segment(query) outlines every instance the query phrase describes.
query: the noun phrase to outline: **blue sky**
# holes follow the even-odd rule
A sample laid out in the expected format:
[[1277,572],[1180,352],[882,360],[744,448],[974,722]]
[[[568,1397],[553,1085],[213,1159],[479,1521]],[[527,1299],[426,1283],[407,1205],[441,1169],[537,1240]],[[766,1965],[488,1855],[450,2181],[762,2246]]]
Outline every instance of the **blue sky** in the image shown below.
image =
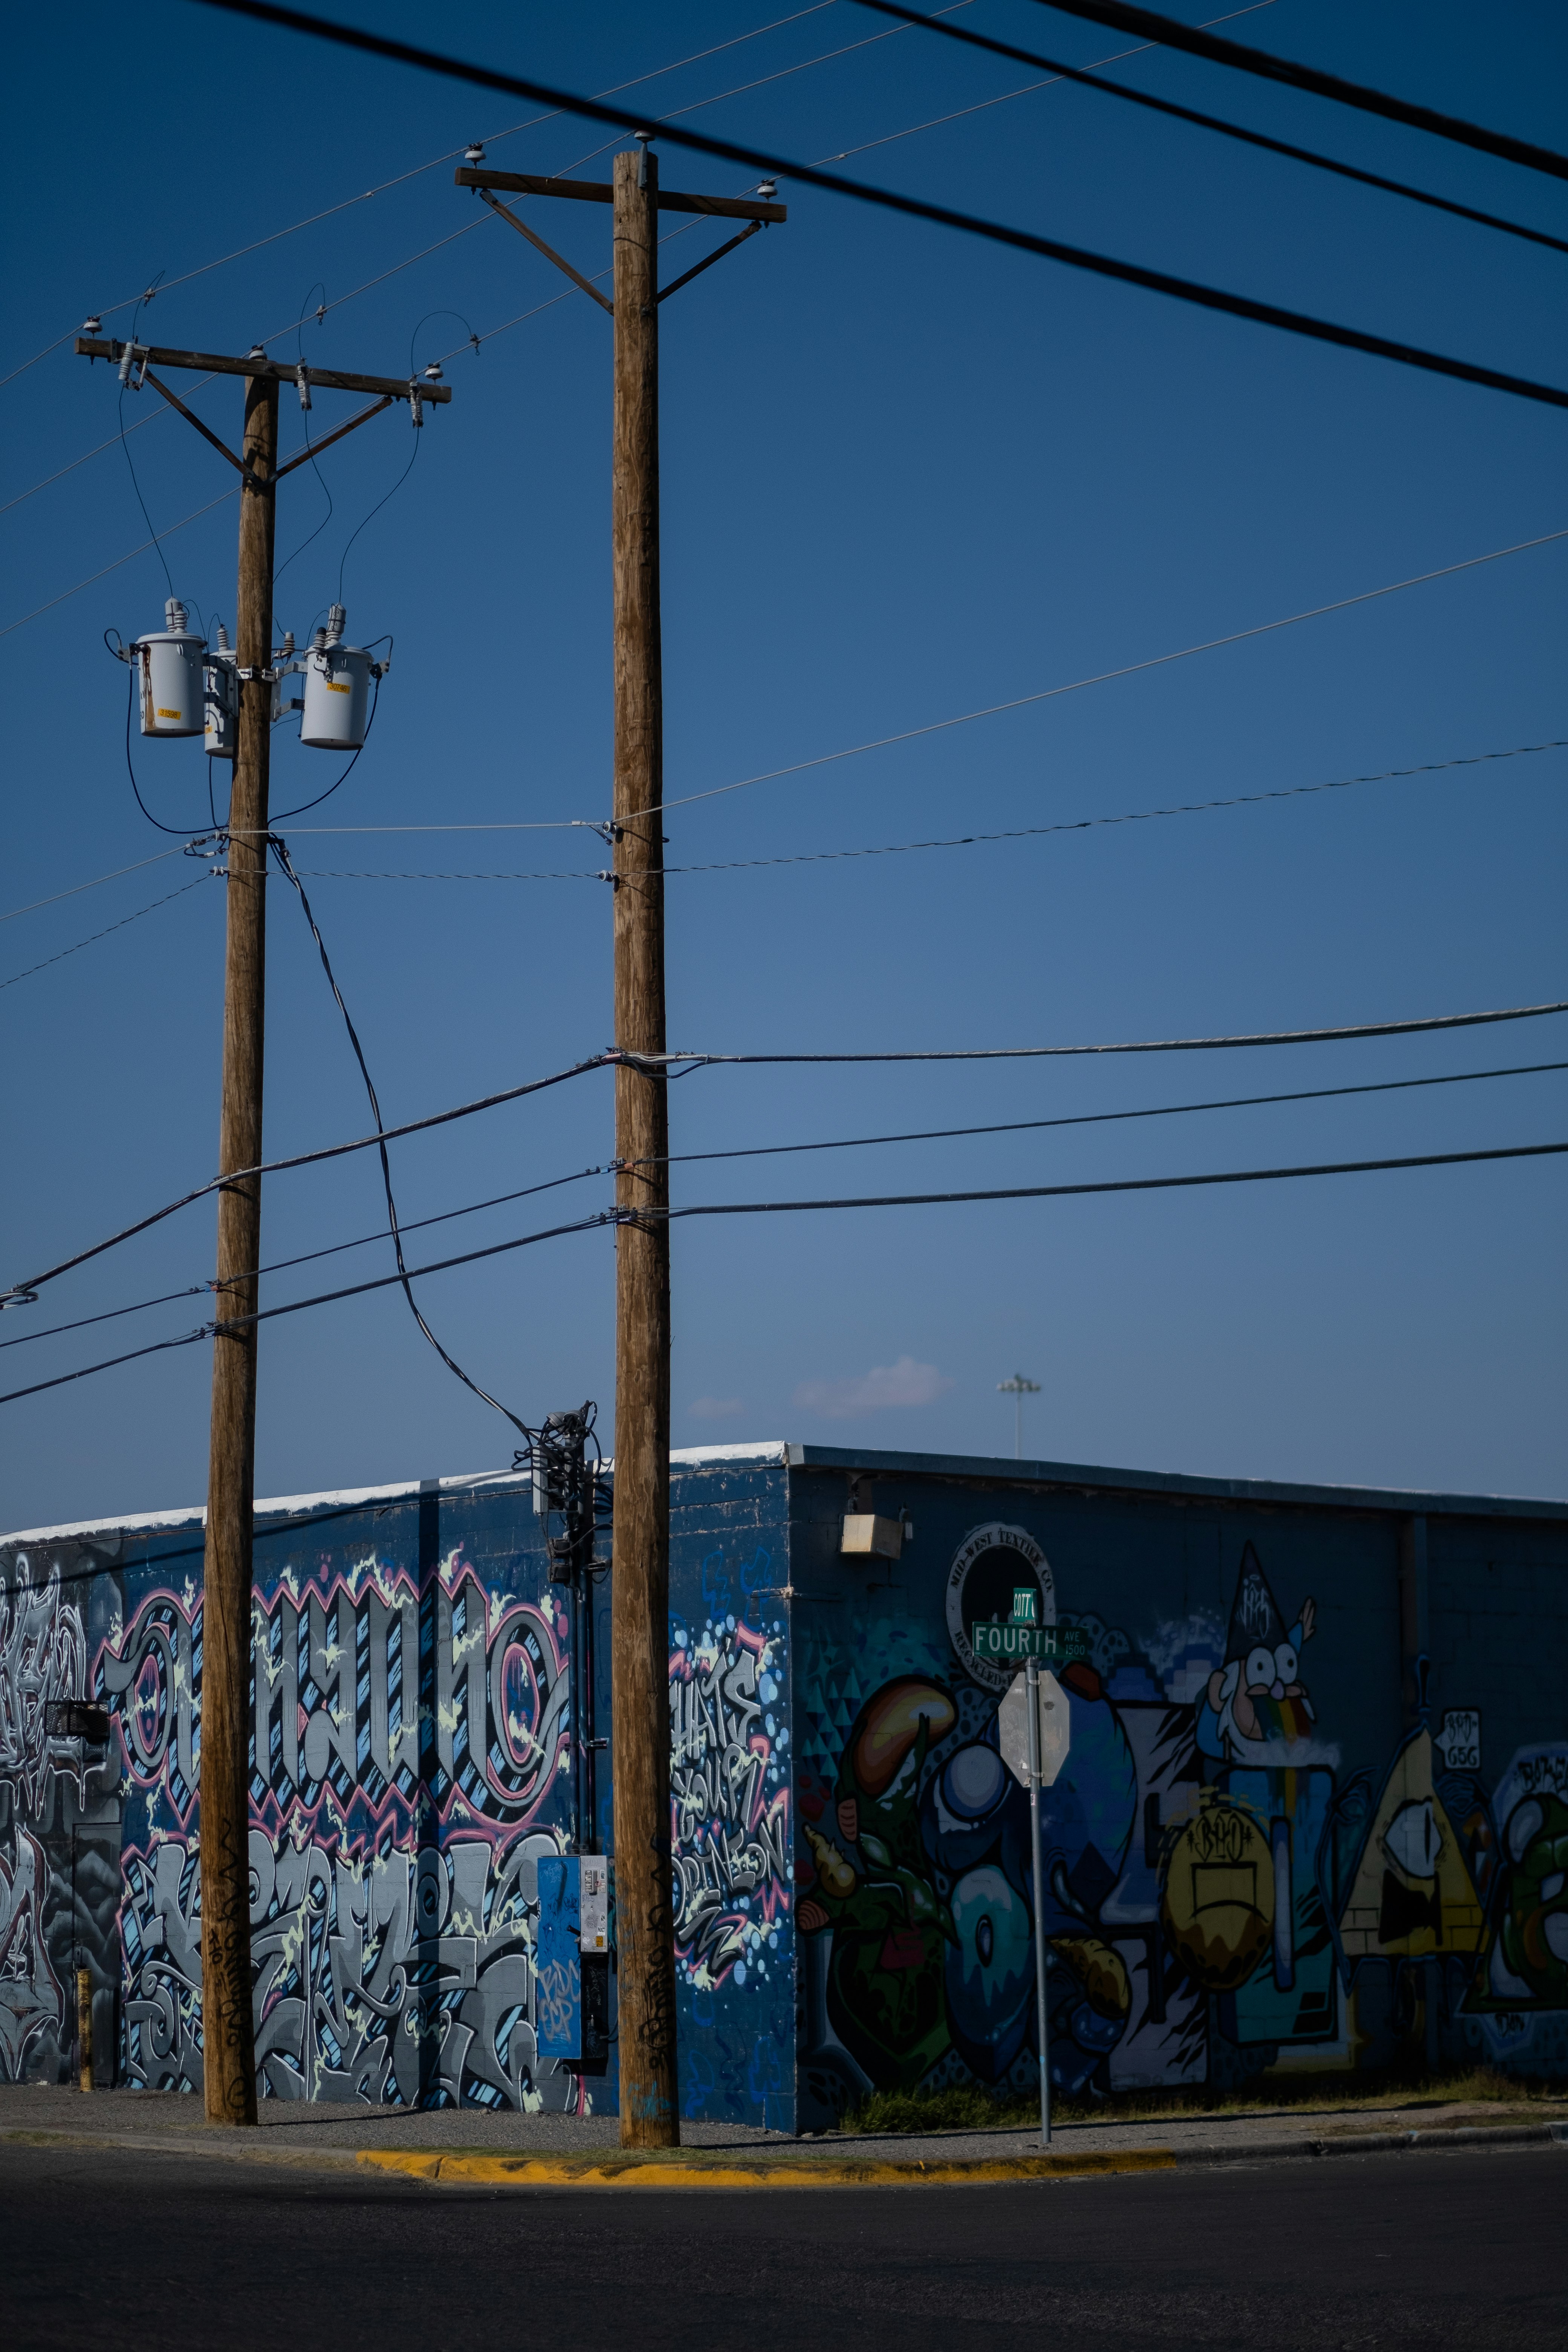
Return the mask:
[[[667,792],[671,800],[1131,665],[1568,528],[1562,413],[1268,331],[786,184],[790,215],[662,312]],[[515,825],[602,816],[609,791],[608,321],[500,224],[452,185],[449,151],[480,134],[507,168],[608,175],[596,127],[559,118],[496,140],[529,109],[163,0],[137,23],[90,0],[73,15],[67,122],[57,26],[35,11],[12,27],[5,160],[13,238],[1,373],[165,274],[137,332],[182,347],[299,352],[319,365],[395,373],[444,353],[452,389],[401,489],[345,544],[409,463],[409,421],[394,411],[327,456],[281,499],[279,623],[302,635],[343,583],[352,639],[395,636],[375,735],[348,785],[300,826]],[[689,1223],[675,1236],[675,1443],[785,1435],[853,1445],[1010,1453],[1010,1373],[1029,1374],[1028,1454],[1226,1475],[1564,1493],[1563,1162],[1548,1160],[1206,1192]],[[1163,1038],[1412,1017],[1563,995],[1564,754],[1562,750],[1285,801],[1004,844],[672,877],[668,894],[671,1042],[717,1051],[900,1049]],[[1059,86],[982,106],[1035,77],[837,3],[773,20],[765,5],[417,9],[395,0],[355,20],[587,92],[714,50],[638,88],[648,108],[1005,221],[1545,381],[1568,383],[1563,257]],[[1563,737],[1563,541],[1220,649],[670,811],[670,863],[708,866],[1101,817],[1455,761]],[[6,383],[5,499],[111,444],[12,508],[0,642],[9,725],[3,913],[156,853],[124,771],[124,676],[100,638],[159,626],[166,581],[151,551],[66,594],[148,536],[221,497],[226,467],[147,392],[119,407],[115,378],[65,346]],[[609,906],[591,832],[311,833],[288,828],[391,1120],[556,1069],[610,1042]],[[5,1281],[47,1263],[210,1175],[216,1145],[224,886],[210,881],[0,992],[6,1081]],[[1568,1059],[1563,1018],[1422,1039],[1071,1064],[703,1070],[671,1096],[676,1152],[1099,1112]],[[1568,1135],[1563,1072],[1409,1092],[677,1170],[684,1202],[1069,1181],[1548,1141]],[[510,1433],[446,1373],[394,1292],[274,1323],[262,1342],[258,1486],[274,1494],[504,1464]],[[3,1409],[0,1526],[188,1502],[205,1488],[209,1348],[193,1345]],[[1272,2],[1236,24],[1237,37],[1546,144],[1560,143],[1565,35],[1556,10]],[[613,1243],[599,1231],[429,1280],[421,1298],[447,1346],[526,1418],[613,1391]],[[1564,236],[1568,195],[1548,178],[1167,53],[1120,64],[1130,82]],[[397,1147],[399,1206],[411,1220],[605,1162],[613,1152],[609,1078],[599,1076]],[[277,1155],[363,1131],[364,1097],[298,908],[270,898],[267,1143]],[[1,1338],[201,1283],[212,1267],[210,1203],[51,1286]],[[268,1182],[268,1261],[376,1231],[380,1192],[370,1156]],[[0,982],[143,908],[195,874],[180,856],[0,924]],[[0,1353],[5,1389],[192,1328],[198,1297]],[[234,621],[233,499],[165,541],[173,584],[206,620]],[[603,1177],[416,1235],[411,1255],[445,1255],[604,1205]],[[1087,64],[1129,45],[1024,0],[979,0],[956,21]],[[199,747],[136,746],[142,794],[169,825],[206,820]],[[382,1243],[270,1278],[269,1304],[385,1270]],[[337,771],[278,731],[273,805],[287,808]],[[584,205],[543,224],[584,271],[608,264],[605,215]],[[747,175],[666,149],[665,184],[738,192]],[[566,880],[341,879],[544,870]],[[197,403],[231,436],[238,395],[216,385]]]

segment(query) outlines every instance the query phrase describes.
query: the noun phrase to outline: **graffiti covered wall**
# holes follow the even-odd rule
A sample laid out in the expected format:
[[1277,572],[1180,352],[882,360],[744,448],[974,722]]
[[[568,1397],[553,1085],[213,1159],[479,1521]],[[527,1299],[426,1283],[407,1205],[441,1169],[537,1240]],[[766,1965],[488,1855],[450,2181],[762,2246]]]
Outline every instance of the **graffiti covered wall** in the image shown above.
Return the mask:
[[[916,1487],[914,1462],[896,1490],[857,1473],[855,1509],[913,1517],[917,1533],[896,1563],[838,1558],[844,1478],[797,1478],[793,1507],[795,1615],[801,2127],[825,2123],[873,2089],[1032,2088],[1037,2071],[1029,1801],[1002,1756],[996,1709],[1018,1666],[1003,1654],[1009,1616],[1046,1627],[1071,1728],[1067,1759],[1042,1800],[1049,2074],[1058,2092],[1089,2097],[1141,2086],[1237,2083],[1268,2071],[1484,2060],[1568,2071],[1568,1738],[1521,1750],[1490,1779],[1481,1769],[1479,1724],[1520,1710],[1435,1703],[1479,1694],[1475,1651],[1463,1651],[1437,1695],[1425,1658],[1415,1703],[1402,1709],[1401,1560],[1395,1523],[1365,1516],[1198,1510],[1190,1502],[943,1481]],[[1555,1530],[1554,1633],[1568,1612],[1568,1547]],[[1546,1701],[1558,1731],[1568,1730],[1560,1685]]]

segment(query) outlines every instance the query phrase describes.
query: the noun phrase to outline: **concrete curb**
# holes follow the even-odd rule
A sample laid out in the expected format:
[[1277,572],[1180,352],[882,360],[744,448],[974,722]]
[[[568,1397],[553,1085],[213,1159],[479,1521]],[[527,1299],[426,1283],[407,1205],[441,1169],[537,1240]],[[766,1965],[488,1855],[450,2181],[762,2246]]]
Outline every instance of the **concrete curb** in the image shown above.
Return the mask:
[[774,2160],[751,2164],[640,2158],[608,2159],[447,2154],[438,2151],[360,2150],[357,2164],[446,2186],[735,2189],[972,2185],[1135,2173],[1333,2156],[1557,2142],[1568,2145],[1568,2123],[1538,2126],[1458,2127],[1266,2142],[1247,2147],[1188,2149],[1155,2148],[1103,2153],[969,2160]]
[[798,2189],[984,2185],[1109,2176],[1385,2153],[1553,2144],[1568,2146],[1568,2121],[1529,2126],[1463,2126],[1279,2139],[1245,2146],[1145,2149],[973,2159],[780,2158],[758,2161],[710,2161],[696,2149],[686,2161],[631,2157],[568,2157],[314,2147],[217,2144],[198,2137],[0,2128],[0,2144],[52,2148],[110,2148],[125,2153],[257,2164],[289,2169],[386,2173],[438,2186],[501,2188]]

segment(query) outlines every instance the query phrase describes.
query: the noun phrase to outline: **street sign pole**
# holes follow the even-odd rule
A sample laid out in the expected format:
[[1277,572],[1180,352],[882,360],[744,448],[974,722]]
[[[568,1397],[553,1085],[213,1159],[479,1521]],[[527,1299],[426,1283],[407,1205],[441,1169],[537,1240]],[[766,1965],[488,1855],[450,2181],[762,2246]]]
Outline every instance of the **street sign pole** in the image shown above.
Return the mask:
[[1047,1987],[1047,1950],[1044,1929],[1045,1916],[1041,1814],[1041,1769],[1039,1705],[1039,1664],[1037,1656],[1029,1655],[1026,1664],[1028,1769],[1032,1863],[1041,2127],[1041,2147],[1049,2148],[1051,2134]]

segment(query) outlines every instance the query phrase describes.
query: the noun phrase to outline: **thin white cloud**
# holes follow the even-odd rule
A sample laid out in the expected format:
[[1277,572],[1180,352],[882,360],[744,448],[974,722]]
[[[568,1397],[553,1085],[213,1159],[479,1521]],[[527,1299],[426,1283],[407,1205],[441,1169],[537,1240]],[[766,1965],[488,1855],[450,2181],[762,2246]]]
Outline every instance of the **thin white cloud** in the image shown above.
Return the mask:
[[738,1398],[721,1398],[705,1395],[695,1400],[687,1410],[690,1417],[705,1420],[712,1420],[735,1416],[744,1412],[743,1401]]
[[920,1362],[906,1354],[890,1366],[873,1368],[868,1374],[856,1378],[805,1381],[795,1389],[793,1402],[796,1408],[836,1419],[848,1419],[882,1409],[927,1405],[955,1385],[952,1379],[942,1375],[936,1366]]

